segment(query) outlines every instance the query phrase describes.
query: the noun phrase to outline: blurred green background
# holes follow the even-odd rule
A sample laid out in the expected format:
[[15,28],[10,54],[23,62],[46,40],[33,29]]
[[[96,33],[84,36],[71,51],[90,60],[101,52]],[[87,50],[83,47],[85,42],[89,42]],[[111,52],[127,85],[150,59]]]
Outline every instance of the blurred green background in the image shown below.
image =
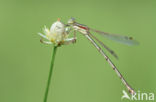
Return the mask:
[[[132,36],[141,43],[139,46],[126,46],[106,39],[98,35],[100,39],[118,54],[120,60],[117,60],[107,52],[107,53],[129,83],[134,89],[149,93],[152,92],[156,94],[156,83],[155,79],[156,75],[156,39],[155,41],[156,33],[156,0],[63,0],[0,0],[0,54],[0,102],[43,102],[43,98],[48,76],[52,51],[52,45],[44,45],[39,42],[40,37],[36,34],[42,31],[43,26],[46,25],[50,27],[59,17],[65,24],[70,17],[76,18],[78,22],[83,23],[93,28],[104,31],[124,35]],[[121,100],[122,90],[126,90],[126,89],[110,66],[105,60],[84,36],[79,33],[77,42],[78,43],[60,47],[57,52],[49,94],[48,98],[48,102],[120,102],[122,101],[127,102],[130,100]]]

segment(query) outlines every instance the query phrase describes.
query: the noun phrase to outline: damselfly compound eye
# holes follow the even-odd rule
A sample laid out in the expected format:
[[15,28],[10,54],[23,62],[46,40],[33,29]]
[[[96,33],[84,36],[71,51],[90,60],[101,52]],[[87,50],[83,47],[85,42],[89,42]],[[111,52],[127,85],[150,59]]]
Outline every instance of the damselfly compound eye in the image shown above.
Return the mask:
[[75,18],[71,18],[68,20],[68,24],[73,24],[75,22]]

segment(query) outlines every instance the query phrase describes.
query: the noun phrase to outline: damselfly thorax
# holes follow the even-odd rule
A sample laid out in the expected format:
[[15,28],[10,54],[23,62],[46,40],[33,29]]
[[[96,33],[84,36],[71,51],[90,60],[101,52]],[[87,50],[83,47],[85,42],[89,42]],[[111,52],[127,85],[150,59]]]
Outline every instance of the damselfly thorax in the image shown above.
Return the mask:
[[131,94],[134,94],[135,92],[130,86],[124,78],[122,74],[121,74],[117,68],[113,63],[111,60],[105,53],[100,46],[102,46],[104,48],[116,58],[118,58],[118,57],[113,50],[112,50],[101,41],[95,36],[90,32],[95,32],[111,40],[113,40],[124,44],[131,45],[136,45],[139,43],[133,39],[131,38],[133,37],[124,36],[116,34],[113,34],[101,31],[94,29],[91,28],[87,26],[76,22],[74,18],[72,18],[68,20],[68,25],[72,27],[74,31],[74,38],[76,38],[76,32],[79,32],[83,34],[95,47],[102,55],[110,65],[112,68],[116,73],[121,80],[122,82],[126,87]]
[[[101,47],[105,48],[108,52],[116,58],[118,59],[118,57],[116,53],[111,49],[107,46],[95,36],[91,33],[94,32],[101,35],[106,38],[125,44],[130,45],[136,45],[139,43],[133,39],[132,38],[132,37],[125,36],[116,34],[113,34],[101,31],[94,29],[91,28],[83,24],[77,23],[74,18],[72,18],[68,20],[68,24],[65,25],[58,20],[57,22],[52,25],[51,30],[48,30],[46,27],[45,30],[45,35],[44,35],[40,33],[39,34],[41,37],[46,39],[50,41],[43,41],[41,38],[42,43],[49,44],[55,44],[56,46],[61,45],[67,45],[73,43],[75,43],[77,38],[76,37],[76,33],[79,32],[83,34],[101,54],[106,60],[112,68],[116,73],[121,80],[122,82],[126,87],[131,94],[133,94],[136,92],[130,86],[124,78],[123,76],[117,68],[113,63],[111,60],[105,53]],[[71,31],[74,31],[74,36],[72,38],[68,38],[68,36]],[[62,36],[65,34],[67,36]]]
[[82,24],[80,24],[76,22],[75,22],[72,27],[73,27],[74,30],[78,31],[83,34],[88,34],[89,29],[88,28],[88,27]]

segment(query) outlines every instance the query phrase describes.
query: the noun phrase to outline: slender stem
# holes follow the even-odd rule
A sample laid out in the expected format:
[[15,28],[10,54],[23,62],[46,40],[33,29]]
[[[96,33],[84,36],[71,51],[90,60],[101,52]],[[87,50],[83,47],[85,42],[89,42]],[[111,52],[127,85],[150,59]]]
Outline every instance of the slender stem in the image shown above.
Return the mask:
[[54,46],[53,50],[52,54],[53,52],[52,56],[50,69],[48,79],[47,85],[44,98],[44,102],[47,102],[47,100],[49,89],[51,79],[52,75],[52,74],[54,63],[55,58],[57,47],[58,46]]

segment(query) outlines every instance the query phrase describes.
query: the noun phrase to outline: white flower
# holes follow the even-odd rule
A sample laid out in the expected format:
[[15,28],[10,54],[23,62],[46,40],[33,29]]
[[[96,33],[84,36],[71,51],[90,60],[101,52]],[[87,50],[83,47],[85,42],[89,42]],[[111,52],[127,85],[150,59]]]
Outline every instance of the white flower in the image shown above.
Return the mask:
[[60,21],[60,19],[57,20],[57,21],[53,23],[50,29],[49,31],[49,29],[45,27],[44,30],[44,34],[39,33],[39,34],[41,37],[46,39],[47,40],[49,41],[43,41],[41,38],[41,42],[45,43],[46,44],[53,44],[57,46],[58,45],[64,44],[64,42],[65,42],[70,39],[66,39],[68,38],[68,35],[66,31],[64,30],[66,29],[64,24]]

